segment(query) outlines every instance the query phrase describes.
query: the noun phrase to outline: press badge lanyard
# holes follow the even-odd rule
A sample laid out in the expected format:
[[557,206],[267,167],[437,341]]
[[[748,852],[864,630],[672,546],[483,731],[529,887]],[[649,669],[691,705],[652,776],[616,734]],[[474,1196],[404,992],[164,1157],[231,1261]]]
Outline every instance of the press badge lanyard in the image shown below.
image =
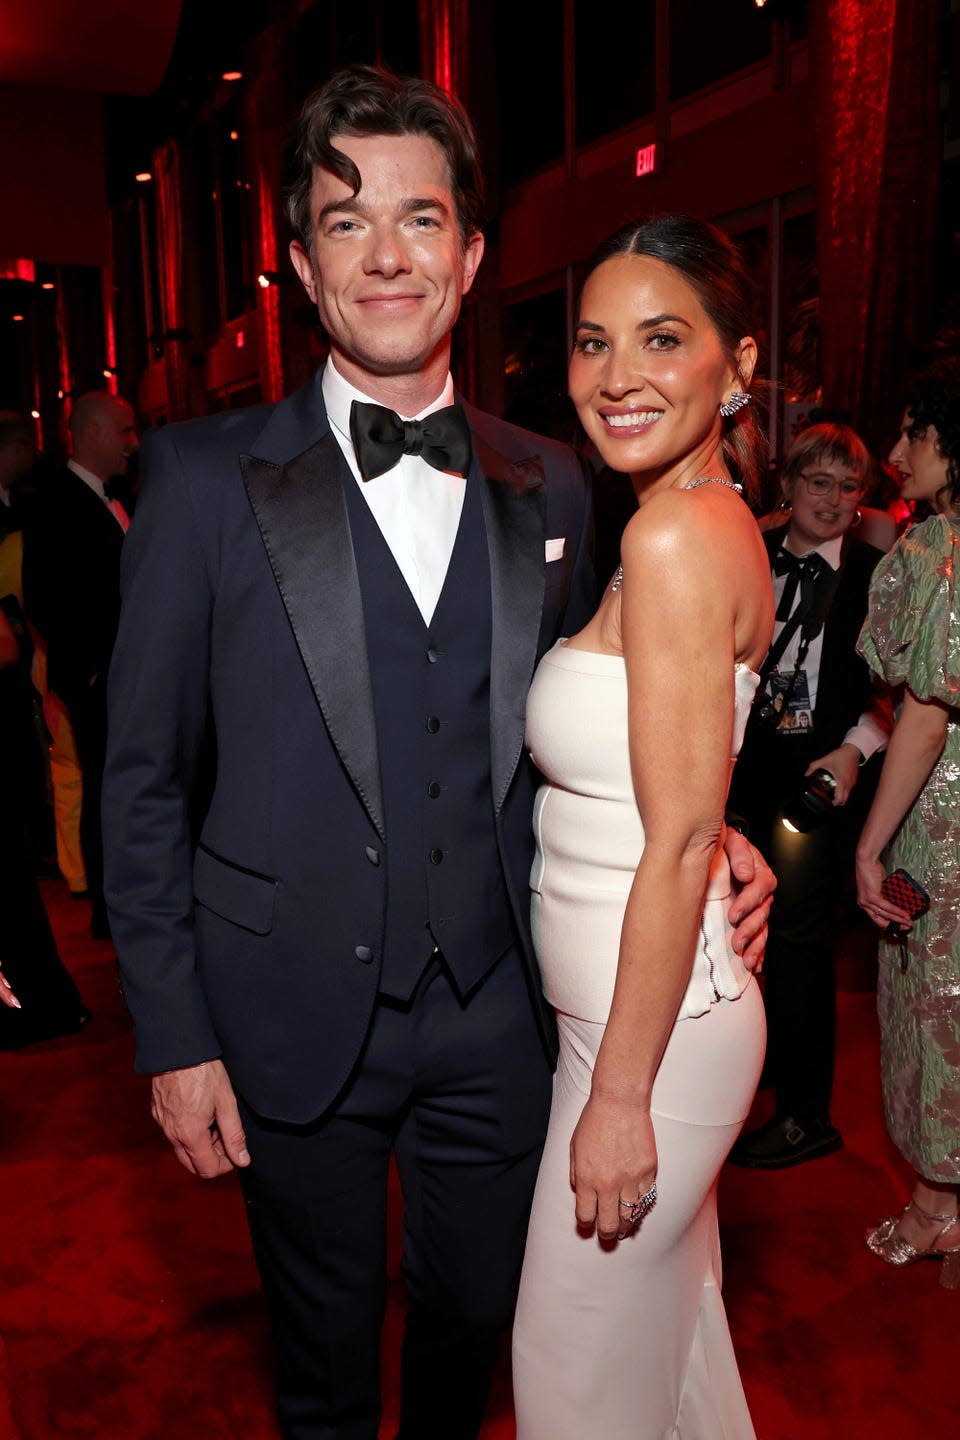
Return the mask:
[[800,601],[769,651],[760,671],[761,683],[757,691],[766,691],[770,675],[775,670],[794,635],[800,629],[800,641],[793,671],[784,689],[770,699],[781,717],[789,705],[803,668],[810,645],[823,628],[839,579],[839,571],[827,566],[829,574],[825,576],[823,571],[813,579],[805,594],[802,584]]

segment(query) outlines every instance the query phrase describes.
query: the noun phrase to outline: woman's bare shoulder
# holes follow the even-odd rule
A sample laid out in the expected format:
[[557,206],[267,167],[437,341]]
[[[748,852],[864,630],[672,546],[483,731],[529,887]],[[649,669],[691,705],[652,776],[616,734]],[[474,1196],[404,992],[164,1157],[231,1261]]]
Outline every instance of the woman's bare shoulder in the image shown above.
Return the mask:
[[759,532],[751,512],[736,492],[726,487],[702,486],[692,490],[672,488],[652,497],[632,516],[623,533],[621,551],[625,569],[629,562],[660,557],[665,559],[680,560],[697,557],[708,566],[732,546],[737,547],[742,544],[753,547],[759,542]]

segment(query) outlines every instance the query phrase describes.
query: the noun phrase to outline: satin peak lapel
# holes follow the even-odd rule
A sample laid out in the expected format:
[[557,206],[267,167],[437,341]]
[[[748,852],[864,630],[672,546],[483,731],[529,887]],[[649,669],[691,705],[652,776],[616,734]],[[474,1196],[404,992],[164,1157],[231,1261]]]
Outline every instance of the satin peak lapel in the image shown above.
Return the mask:
[[372,690],[366,648],[359,581],[340,480],[342,456],[334,436],[328,430],[318,442],[283,466],[251,456],[240,457],[244,481],[289,621],[330,737],[378,833],[385,839],[384,816]]
[[526,701],[536,662],[544,589],[546,514],[545,482],[541,463],[536,457],[513,465],[474,429],[473,434],[475,458],[482,472],[481,492],[490,561],[493,620],[490,694],[491,716],[491,770],[495,809],[499,814],[523,751]]

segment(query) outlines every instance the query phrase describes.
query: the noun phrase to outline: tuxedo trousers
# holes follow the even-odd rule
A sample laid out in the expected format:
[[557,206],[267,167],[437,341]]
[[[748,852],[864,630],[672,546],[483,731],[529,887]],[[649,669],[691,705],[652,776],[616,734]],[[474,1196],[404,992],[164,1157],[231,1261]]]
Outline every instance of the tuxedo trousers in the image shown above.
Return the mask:
[[473,1440],[479,1430],[503,1331],[512,1319],[528,1217],[549,1112],[551,1075],[519,953],[513,948],[467,998],[460,997],[441,962],[432,961],[410,1002],[380,997],[357,1068],[332,1110],[310,1125],[294,1126],[264,1120],[240,1102],[252,1164],[241,1175],[254,1248],[271,1318],[277,1361],[277,1393],[282,1433],[289,1440],[376,1440],[380,1413],[379,1350],[387,1287],[387,1190],[391,1156],[395,1156],[403,1197],[403,1274],[408,1300],[402,1359],[400,1440]]

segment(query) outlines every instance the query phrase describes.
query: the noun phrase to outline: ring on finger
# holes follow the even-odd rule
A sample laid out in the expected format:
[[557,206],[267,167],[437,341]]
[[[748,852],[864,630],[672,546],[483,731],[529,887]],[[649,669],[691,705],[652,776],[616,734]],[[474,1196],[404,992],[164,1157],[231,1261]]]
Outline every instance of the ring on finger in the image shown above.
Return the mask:
[[648,1191],[633,1201],[626,1201],[620,1197],[619,1206],[629,1211],[628,1218],[630,1225],[638,1225],[655,1205],[657,1200],[657,1185],[655,1181]]

